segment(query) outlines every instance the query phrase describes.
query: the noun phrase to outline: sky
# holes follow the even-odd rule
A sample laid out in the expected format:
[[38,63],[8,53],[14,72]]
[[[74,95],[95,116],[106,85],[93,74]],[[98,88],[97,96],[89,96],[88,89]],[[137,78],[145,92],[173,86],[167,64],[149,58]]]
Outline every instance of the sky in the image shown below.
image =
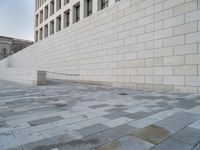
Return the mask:
[[0,36],[6,36],[23,39],[30,40],[34,40],[34,11],[35,3],[34,5],[35,0],[0,0]]

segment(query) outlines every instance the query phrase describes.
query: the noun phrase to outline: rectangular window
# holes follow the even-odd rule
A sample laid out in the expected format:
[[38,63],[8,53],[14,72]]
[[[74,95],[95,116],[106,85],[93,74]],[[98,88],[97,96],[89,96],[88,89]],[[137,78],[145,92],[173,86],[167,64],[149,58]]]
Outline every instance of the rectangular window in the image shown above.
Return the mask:
[[57,17],[56,20],[56,30],[57,32],[61,30],[61,15]]
[[57,11],[61,9],[61,0],[57,0],[56,3],[56,9]]
[[44,34],[46,39],[47,36],[48,38],[48,25],[49,24],[45,25],[45,34]]
[[86,16],[85,14],[86,17],[92,15],[93,5],[93,1],[91,0],[86,0],[85,2],[86,6],[85,5],[86,12]]
[[73,14],[74,18],[73,21],[74,19],[74,23],[81,21],[80,20],[80,2],[78,3],[75,5],[74,4],[73,10],[74,16]]
[[68,4],[70,1],[71,0],[64,0],[64,5]]
[[43,21],[43,10],[41,10],[40,13],[40,23],[44,22]]
[[54,13],[55,8],[54,1],[55,0],[52,0],[50,3],[50,15],[52,16]]
[[48,19],[48,11],[49,13],[48,4],[45,8],[45,20]]
[[43,38],[43,28],[41,28],[40,31],[40,40],[44,39]]
[[70,24],[70,11],[68,10],[64,12],[64,28],[68,27]]
[[38,31],[36,31],[35,36],[35,42],[38,42]]
[[53,19],[50,23],[50,35],[54,34],[54,21]]
[[109,1],[110,0],[98,0],[98,10],[101,10],[107,7],[108,7]]
[[35,26],[37,27],[39,22],[38,21],[39,18],[37,13],[35,20]]

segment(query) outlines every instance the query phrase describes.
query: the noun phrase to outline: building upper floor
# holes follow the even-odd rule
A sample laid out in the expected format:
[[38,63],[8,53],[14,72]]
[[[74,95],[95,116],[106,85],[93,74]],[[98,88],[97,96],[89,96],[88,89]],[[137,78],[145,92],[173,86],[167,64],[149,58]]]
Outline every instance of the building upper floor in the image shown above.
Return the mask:
[[35,42],[37,42],[45,38],[70,26],[75,23],[76,23],[85,18],[86,18],[107,7],[114,4],[116,2],[121,0],[36,0],[35,2],[36,6],[35,13]]

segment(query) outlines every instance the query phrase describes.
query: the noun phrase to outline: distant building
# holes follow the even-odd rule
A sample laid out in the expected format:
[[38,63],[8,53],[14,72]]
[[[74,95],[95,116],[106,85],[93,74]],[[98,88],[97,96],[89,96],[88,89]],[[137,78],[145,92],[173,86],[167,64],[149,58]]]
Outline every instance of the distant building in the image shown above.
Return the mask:
[[33,44],[35,42],[26,40],[19,39],[8,37],[0,36],[0,60],[7,57],[8,56],[21,50]]

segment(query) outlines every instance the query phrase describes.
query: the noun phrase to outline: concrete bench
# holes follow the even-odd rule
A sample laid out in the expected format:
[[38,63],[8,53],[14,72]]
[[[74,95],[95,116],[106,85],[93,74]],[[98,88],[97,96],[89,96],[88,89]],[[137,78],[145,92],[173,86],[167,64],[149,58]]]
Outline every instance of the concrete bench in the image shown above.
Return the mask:
[[0,68],[0,78],[1,80],[5,80],[17,82],[22,83],[36,85],[46,85],[46,71],[31,70],[15,68],[1,67]]

